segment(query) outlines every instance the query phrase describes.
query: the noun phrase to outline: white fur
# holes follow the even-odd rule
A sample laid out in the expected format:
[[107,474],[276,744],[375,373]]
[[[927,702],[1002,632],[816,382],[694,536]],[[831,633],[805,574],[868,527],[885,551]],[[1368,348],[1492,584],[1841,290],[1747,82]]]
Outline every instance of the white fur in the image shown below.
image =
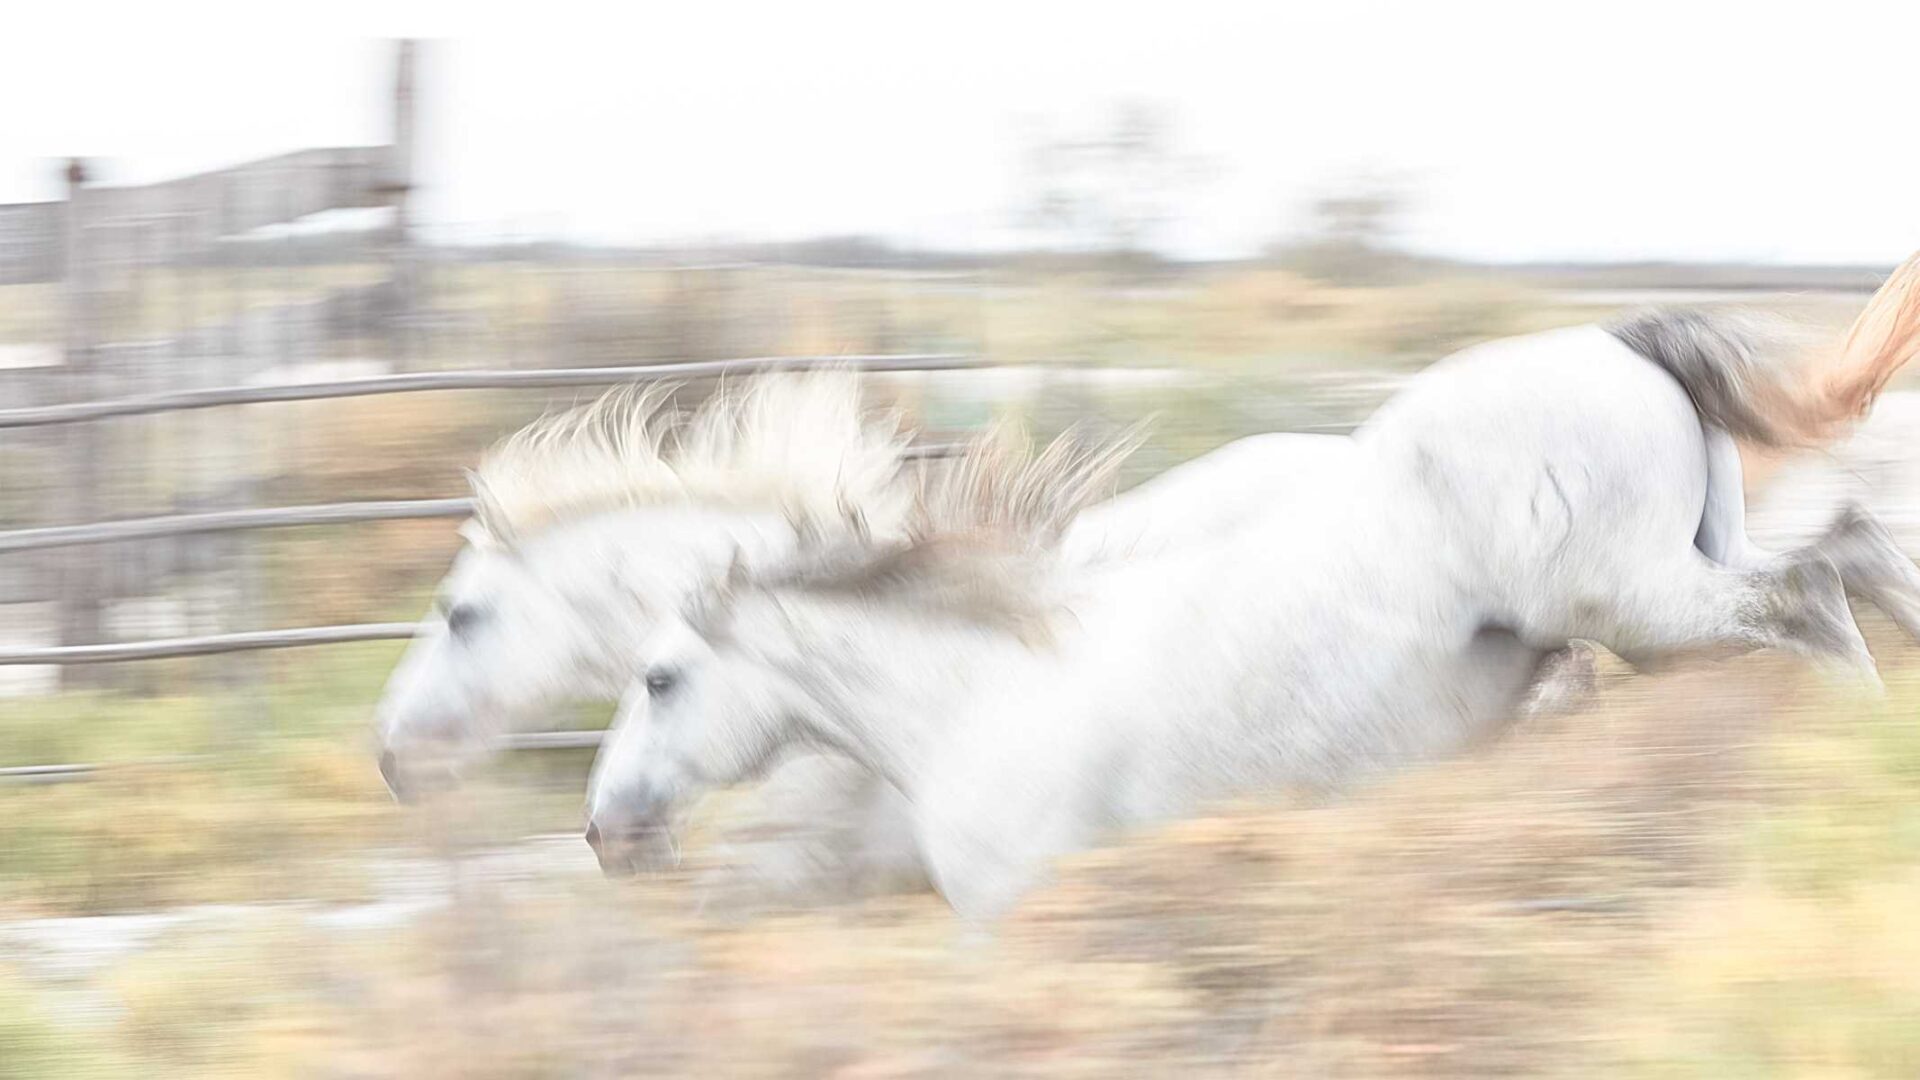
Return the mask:
[[[418,780],[442,781],[488,748],[492,736],[544,706],[572,699],[612,700],[628,680],[636,635],[680,614],[688,599],[736,555],[759,559],[790,550],[801,535],[900,534],[914,491],[904,469],[906,442],[896,418],[863,410],[857,376],[845,371],[771,376],[725,384],[692,415],[665,408],[667,391],[630,389],[609,393],[594,404],[533,423],[492,449],[472,477],[478,513],[462,532],[468,539],[375,709],[384,767],[397,794]],[[445,613],[456,608],[476,614],[464,635],[449,634]]]
[[1431,368],[1355,436],[1346,469],[1212,539],[1129,560],[1051,560],[1037,600],[1064,599],[1053,635],[1040,645],[974,610],[919,603],[920,590],[821,588],[779,573],[733,595],[711,625],[663,629],[640,647],[646,670],[671,689],[630,692],[595,769],[588,805],[601,834],[650,832],[704,787],[757,775],[793,744],[837,748],[896,786],[911,805],[917,843],[940,890],[963,914],[993,916],[1041,877],[1052,856],[1095,842],[1111,829],[1183,813],[1204,798],[1279,787],[1331,787],[1383,769],[1448,754],[1499,729],[1545,651],[1582,636],[1629,655],[1777,645],[1870,668],[1832,566],[1817,552],[1762,569],[1718,567],[1695,547],[1715,485],[1705,432],[1684,391],[1663,371],[1600,329],[1582,328],[1486,345]]

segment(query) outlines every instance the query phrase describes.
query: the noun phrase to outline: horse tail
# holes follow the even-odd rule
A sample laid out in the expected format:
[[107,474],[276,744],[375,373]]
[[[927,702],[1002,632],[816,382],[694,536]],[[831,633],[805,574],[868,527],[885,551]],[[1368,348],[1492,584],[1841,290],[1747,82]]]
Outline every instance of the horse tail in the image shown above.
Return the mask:
[[1920,252],[1896,269],[1869,300],[1848,331],[1832,367],[1826,371],[1819,390],[1830,416],[1843,423],[1864,416],[1894,373],[1920,353]]
[[1793,401],[1771,359],[1770,339],[1757,325],[1743,319],[1689,310],[1654,310],[1632,314],[1607,325],[1606,329],[1630,348],[1668,372],[1687,393],[1704,423],[1724,430],[1743,441],[1773,447],[1805,442],[1803,409]]
[[1686,390],[1703,420],[1750,444],[1777,449],[1828,442],[1867,413],[1894,373],[1920,353],[1920,257],[1919,253],[1900,266],[1872,296],[1837,348],[1798,367],[1781,363],[1782,337],[1750,319],[1691,311],[1651,311],[1628,316],[1607,327],[1617,338],[1670,373]]

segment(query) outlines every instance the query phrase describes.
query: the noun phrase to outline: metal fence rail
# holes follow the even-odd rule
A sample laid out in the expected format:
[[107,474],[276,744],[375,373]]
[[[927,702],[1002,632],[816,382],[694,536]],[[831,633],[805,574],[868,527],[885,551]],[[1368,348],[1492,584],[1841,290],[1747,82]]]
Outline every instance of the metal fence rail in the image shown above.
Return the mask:
[[[0,767],[0,783],[31,786],[84,782],[115,771],[178,766],[208,760],[202,755],[175,755],[169,757],[102,762],[44,764]],[[595,729],[508,733],[494,738],[494,748],[503,751],[554,750],[582,750],[597,748],[604,739],[604,731]]]
[[841,367],[884,372],[949,370],[977,365],[977,358],[962,354],[923,354],[919,355],[766,357],[614,367],[430,372],[282,385],[207,388],[106,400],[0,410],[0,429],[16,429],[232,405],[289,402],[428,391],[603,386],[636,380],[691,379],[731,375]]
[[[262,507],[250,483],[222,510],[111,519],[102,478],[120,456],[139,454],[137,439],[151,424],[80,426],[89,422],[235,406],[437,391],[605,387],[635,381],[684,380],[828,368],[881,372],[941,371],[977,366],[976,356],[946,353],[833,356],[764,356],[626,366],[418,371],[422,274],[409,223],[413,149],[413,46],[403,42],[396,58],[394,137],[388,145],[307,150],[141,187],[112,188],[89,184],[83,161],[68,163],[64,202],[0,207],[0,282],[58,282],[66,312],[62,367],[19,382],[40,404],[0,408],[0,432],[70,425],[43,440],[66,454],[53,518],[66,524],[0,531],[0,555],[64,548],[83,548],[54,561],[61,616],[56,646],[0,648],[0,666],[92,665],[411,638],[416,623],[386,622],[258,630],[104,643],[105,564],[92,546],[203,534],[468,515],[472,501],[461,496]],[[297,299],[266,309],[247,307],[223,323],[201,319],[198,276],[217,271],[231,300],[235,274],[279,241],[256,231],[325,211],[369,208],[389,210],[391,220],[356,257],[388,267],[375,284],[335,287],[317,300]],[[399,373],[361,378],[249,385],[246,374],[277,347],[280,361],[321,353],[308,342],[333,340],[344,337],[386,340]],[[160,344],[99,340],[113,325],[107,303],[129,286],[121,276],[160,268],[185,271],[171,298],[181,305],[177,336]],[[0,766],[0,782],[56,783],[88,779],[102,772],[192,760]],[[588,749],[601,741],[599,731],[546,731],[504,736],[503,749]],[[217,386],[155,391],[170,382],[155,358],[175,363],[182,357],[198,357]],[[239,611],[254,611],[258,569],[240,557],[228,571],[239,580]],[[714,353],[778,351],[780,340],[727,341],[723,336],[706,343]],[[935,443],[909,447],[908,459],[946,457],[956,447]],[[171,386],[191,385],[199,370],[172,371]],[[282,266],[299,263],[290,233]],[[169,508],[157,499],[142,499],[142,513]],[[75,670],[69,676],[90,683],[100,673]]]
[[413,635],[416,623],[367,623],[257,631],[117,643],[0,650],[0,666],[42,665],[47,664],[70,665],[192,657],[237,652],[368,641],[407,639]]
[[[301,507],[251,509],[0,532],[0,554],[57,547],[116,542],[195,533],[355,523],[368,521],[457,517],[470,513],[472,501],[464,498],[325,504]],[[249,651],[412,637],[414,623],[368,623],[295,628],[116,643],[0,650],[0,666],[71,665],[179,658]],[[956,444],[934,443],[907,448],[907,460],[926,460],[950,456],[959,450]]]
[[201,760],[198,756],[177,755],[164,758],[102,763],[67,763],[0,767],[0,783],[19,785],[47,785],[88,781],[108,772],[116,770],[176,766]]
[[[0,411],[0,429],[32,427],[210,407],[444,390],[541,388],[614,385],[629,381],[708,378],[728,375],[835,368],[893,372],[947,370],[976,366],[978,359],[961,353],[822,357],[769,357],[632,366],[533,370],[437,372],[263,387],[229,387]],[[0,533],[0,554],[214,532],[463,516],[472,510],[467,497],[268,507],[34,528]],[[298,628],[116,643],[0,650],[0,666],[89,664],[173,658],[410,637],[414,624],[381,623]],[[910,448],[907,458],[941,457],[955,449],[943,443]]]
[[272,507],[161,516],[86,524],[46,527],[0,532],[0,554],[41,549],[231,531],[355,523],[388,520],[458,517],[471,513],[471,498],[455,498],[350,502],[289,507]]
[[[473,502],[468,496],[430,499],[363,501],[169,515],[85,524],[43,527],[0,532],[0,554],[55,548],[141,540],[187,535],[275,528],[322,526],[382,521],[464,517],[472,511]],[[909,447],[903,456],[909,461],[947,457],[959,451],[956,444],[932,443]]]

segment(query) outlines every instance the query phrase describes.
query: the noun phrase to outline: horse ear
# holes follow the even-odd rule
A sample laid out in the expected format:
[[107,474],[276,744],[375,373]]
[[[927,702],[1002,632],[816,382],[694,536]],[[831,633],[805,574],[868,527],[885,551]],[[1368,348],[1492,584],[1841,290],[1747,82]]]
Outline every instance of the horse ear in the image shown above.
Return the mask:
[[726,570],[714,578],[706,588],[698,591],[688,609],[688,617],[702,633],[709,637],[717,637],[724,633],[732,614],[734,598],[747,584],[747,572],[743,550],[736,544],[729,557]]
[[461,529],[461,534],[470,544],[479,547],[512,548],[514,540],[509,522],[498,509],[498,505],[485,482],[476,471],[469,469],[464,472],[472,494],[473,515]]
[[737,542],[731,553],[726,573],[722,581],[722,589],[730,595],[745,587],[748,580],[748,571],[744,550]]

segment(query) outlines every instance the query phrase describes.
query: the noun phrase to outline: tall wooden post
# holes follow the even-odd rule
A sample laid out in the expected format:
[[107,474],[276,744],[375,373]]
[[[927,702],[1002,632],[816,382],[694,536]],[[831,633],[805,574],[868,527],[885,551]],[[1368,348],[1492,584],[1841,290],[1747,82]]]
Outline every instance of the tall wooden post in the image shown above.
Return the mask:
[[[67,204],[64,236],[65,292],[64,392],[70,402],[96,398],[96,340],[99,318],[95,292],[96,270],[88,241],[90,201],[86,190],[87,172],[84,161],[75,158],[66,167]],[[81,545],[61,553],[60,641],[64,646],[103,643],[101,546]],[[66,466],[63,518],[73,524],[100,520],[102,433],[95,424],[84,422],[67,425],[63,441]],[[62,669],[62,687],[71,688],[101,685],[100,670],[86,664]]]
[[386,173],[381,183],[391,202],[393,216],[389,250],[394,304],[390,312],[389,341],[394,354],[391,362],[396,370],[408,370],[416,366],[419,343],[417,333],[418,274],[413,246],[410,200],[413,185],[415,142],[415,79],[417,43],[409,39],[397,42],[394,94],[394,126]]

